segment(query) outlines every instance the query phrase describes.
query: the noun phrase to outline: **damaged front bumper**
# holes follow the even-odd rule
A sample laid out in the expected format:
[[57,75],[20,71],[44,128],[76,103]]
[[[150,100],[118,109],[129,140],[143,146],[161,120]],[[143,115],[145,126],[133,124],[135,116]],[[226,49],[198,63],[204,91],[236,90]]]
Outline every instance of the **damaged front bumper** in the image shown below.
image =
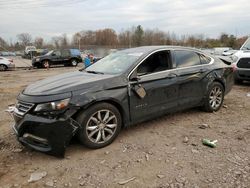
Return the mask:
[[19,142],[26,146],[36,150],[60,157],[64,157],[65,150],[70,141],[72,137],[76,132],[79,127],[78,123],[74,120],[66,115],[62,115],[59,117],[50,118],[52,117],[43,117],[31,114],[26,114],[23,116],[18,115],[20,114],[15,113],[15,108],[16,107],[12,106],[6,111],[10,113],[13,118],[15,122],[13,129],[16,135]]

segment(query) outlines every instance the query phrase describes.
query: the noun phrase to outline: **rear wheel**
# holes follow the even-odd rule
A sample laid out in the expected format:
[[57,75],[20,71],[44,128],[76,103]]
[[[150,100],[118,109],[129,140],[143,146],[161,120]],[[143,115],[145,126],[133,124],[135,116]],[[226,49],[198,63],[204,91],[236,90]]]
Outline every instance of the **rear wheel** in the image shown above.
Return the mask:
[[76,59],[72,59],[71,62],[71,66],[77,67],[76,66],[78,65],[78,61]]
[[122,119],[121,121],[121,116],[117,108],[114,106],[108,103],[99,103],[97,104],[92,106],[79,115],[77,118],[78,123],[81,124],[82,128],[80,129],[78,133],[78,137],[81,143],[90,148],[101,148],[106,146],[113,142],[113,141],[118,135],[121,129]]
[[0,71],[6,71],[8,67],[6,65],[0,64]]
[[223,103],[224,97],[224,88],[221,83],[217,82],[213,82],[209,88],[206,96],[205,101],[204,107],[205,111],[209,112],[218,111]]

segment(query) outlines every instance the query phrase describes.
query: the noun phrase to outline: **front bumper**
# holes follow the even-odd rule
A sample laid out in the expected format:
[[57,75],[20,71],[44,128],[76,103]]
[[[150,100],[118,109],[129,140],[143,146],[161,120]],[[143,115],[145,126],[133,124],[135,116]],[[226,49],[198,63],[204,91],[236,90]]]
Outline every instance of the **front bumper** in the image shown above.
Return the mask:
[[236,80],[245,80],[250,81],[250,69],[237,69],[235,72],[234,76]]
[[19,142],[28,147],[34,149],[38,151],[47,153],[56,156],[60,157],[64,157],[65,150],[70,141],[72,137],[76,132],[79,126],[77,122],[71,118],[63,117],[64,116],[53,118],[48,118],[30,114],[25,114],[23,117],[15,113],[15,107],[10,107],[8,112],[10,112],[15,122],[13,128]]

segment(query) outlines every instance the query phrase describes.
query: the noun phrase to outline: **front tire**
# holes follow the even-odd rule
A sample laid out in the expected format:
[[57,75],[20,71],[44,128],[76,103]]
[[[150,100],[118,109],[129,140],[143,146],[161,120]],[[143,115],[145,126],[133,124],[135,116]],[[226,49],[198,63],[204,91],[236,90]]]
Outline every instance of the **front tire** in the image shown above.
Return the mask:
[[48,68],[46,69],[50,68],[50,62],[48,60],[44,60],[43,62],[42,60],[42,64],[43,68]]
[[116,107],[108,103],[99,103],[90,107],[79,115],[76,120],[82,127],[83,128],[79,129],[78,136],[80,142],[89,148],[91,148],[95,149],[104,147],[112,143],[114,140],[118,135],[121,129],[122,123],[122,121],[120,113]]
[[0,71],[6,71],[7,70],[7,66],[2,64],[0,66]]
[[224,88],[222,84],[218,82],[213,82],[209,88],[205,99],[204,109],[205,111],[210,112],[218,111],[223,103],[224,97]]

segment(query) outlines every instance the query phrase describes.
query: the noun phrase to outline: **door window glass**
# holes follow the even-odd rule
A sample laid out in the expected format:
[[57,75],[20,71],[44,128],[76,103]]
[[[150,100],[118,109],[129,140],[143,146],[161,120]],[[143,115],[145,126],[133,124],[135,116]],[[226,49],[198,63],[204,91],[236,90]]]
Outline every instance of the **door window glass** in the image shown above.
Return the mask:
[[148,74],[162,71],[167,70],[171,68],[170,53],[169,51],[158,51],[160,52],[155,52],[155,53],[151,55],[138,66],[137,71],[137,75],[140,76]]
[[175,52],[175,56],[177,67],[179,68],[192,66],[199,65],[201,64],[199,55],[197,53],[190,51],[180,50],[176,50]]
[[63,57],[67,57],[70,56],[70,51],[68,50],[62,50],[61,54]]

